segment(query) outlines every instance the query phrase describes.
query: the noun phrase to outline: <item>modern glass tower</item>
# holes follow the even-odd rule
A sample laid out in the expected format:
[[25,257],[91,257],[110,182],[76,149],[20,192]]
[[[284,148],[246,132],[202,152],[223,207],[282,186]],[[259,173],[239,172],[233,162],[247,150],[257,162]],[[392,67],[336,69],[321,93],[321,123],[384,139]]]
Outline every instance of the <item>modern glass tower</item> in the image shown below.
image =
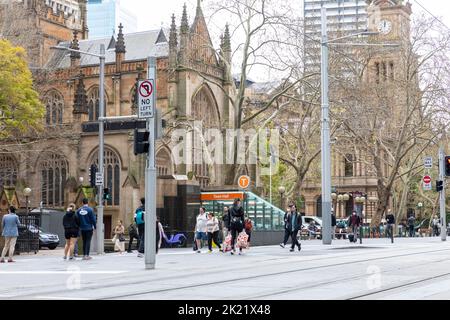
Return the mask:
[[123,24],[126,33],[130,33],[137,32],[137,17],[127,10],[120,6],[121,2],[120,0],[88,0],[87,13],[88,11],[88,19],[89,37],[90,39],[107,37],[113,35],[119,23]]
[[328,34],[330,38],[347,33],[355,33],[366,29],[367,25],[367,5],[366,0],[304,0],[304,30],[305,38],[304,42],[305,46],[305,73],[316,72],[320,72],[320,46],[319,42],[321,37],[321,6],[324,5],[327,9],[327,20]]

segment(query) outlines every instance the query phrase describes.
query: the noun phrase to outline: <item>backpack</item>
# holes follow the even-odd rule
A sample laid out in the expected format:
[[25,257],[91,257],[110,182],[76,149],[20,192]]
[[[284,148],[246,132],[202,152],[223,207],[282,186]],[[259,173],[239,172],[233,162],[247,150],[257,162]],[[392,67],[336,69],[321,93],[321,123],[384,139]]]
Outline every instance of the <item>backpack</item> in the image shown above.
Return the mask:
[[141,225],[139,224],[144,224],[145,220],[144,222],[144,217],[143,217],[145,212],[140,208],[139,208],[136,213],[135,220],[136,218],[136,224]]
[[252,229],[252,223],[250,219],[246,219],[245,221],[244,228],[249,231],[253,230]]

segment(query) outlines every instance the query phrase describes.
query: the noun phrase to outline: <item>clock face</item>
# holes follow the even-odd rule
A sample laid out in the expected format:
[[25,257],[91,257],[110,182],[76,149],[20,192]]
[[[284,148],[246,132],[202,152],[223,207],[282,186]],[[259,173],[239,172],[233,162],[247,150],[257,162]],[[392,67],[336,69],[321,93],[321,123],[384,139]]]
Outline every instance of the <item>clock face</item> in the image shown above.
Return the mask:
[[392,29],[392,23],[388,20],[381,20],[378,25],[378,31],[382,34],[388,34]]

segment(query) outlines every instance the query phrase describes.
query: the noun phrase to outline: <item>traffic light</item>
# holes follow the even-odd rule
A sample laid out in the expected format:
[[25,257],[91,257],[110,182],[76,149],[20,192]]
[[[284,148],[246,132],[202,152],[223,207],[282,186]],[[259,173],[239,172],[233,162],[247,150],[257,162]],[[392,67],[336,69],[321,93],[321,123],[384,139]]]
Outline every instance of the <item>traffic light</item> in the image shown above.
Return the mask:
[[445,176],[450,176],[450,156],[446,156],[445,159],[444,166],[445,172]]
[[436,191],[439,192],[443,190],[443,181],[439,180],[437,180],[436,183]]
[[91,164],[89,176],[90,176],[90,185],[93,189],[96,185],[96,178],[97,168],[95,164],[93,164],[92,166]]
[[148,153],[149,149],[149,132],[147,131],[139,131],[135,128],[134,137],[134,154],[136,155],[146,153]]
[[109,189],[110,188],[104,188],[103,199],[103,200],[107,201],[111,200],[111,195]]

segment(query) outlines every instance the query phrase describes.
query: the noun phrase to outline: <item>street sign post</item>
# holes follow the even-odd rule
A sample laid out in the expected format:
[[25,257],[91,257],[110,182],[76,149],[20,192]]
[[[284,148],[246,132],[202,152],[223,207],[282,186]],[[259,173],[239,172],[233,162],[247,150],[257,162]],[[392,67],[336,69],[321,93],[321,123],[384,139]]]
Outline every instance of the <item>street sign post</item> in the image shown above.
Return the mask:
[[425,157],[424,161],[424,165],[425,169],[432,169],[432,163],[433,165],[432,157]]
[[102,172],[97,172],[96,175],[95,179],[96,183],[96,186],[103,186],[103,181],[104,183],[103,176]]
[[138,97],[139,101],[138,106],[139,111],[138,114],[139,118],[153,118],[155,113],[154,107],[156,89],[154,83],[154,79],[147,79],[149,80],[139,81],[138,86]]

